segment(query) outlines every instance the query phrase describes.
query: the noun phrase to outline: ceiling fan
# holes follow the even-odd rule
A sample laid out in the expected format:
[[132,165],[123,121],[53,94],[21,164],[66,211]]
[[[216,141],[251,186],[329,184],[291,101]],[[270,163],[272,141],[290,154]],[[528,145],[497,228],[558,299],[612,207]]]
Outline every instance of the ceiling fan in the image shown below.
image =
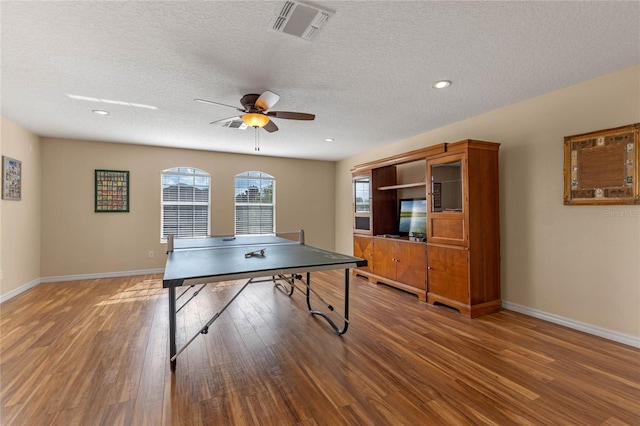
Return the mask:
[[307,113],[283,111],[267,111],[278,102],[280,96],[268,90],[260,94],[247,94],[242,97],[240,101],[242,108],[218,102],[202,99],[195,99],[195,101],[210,104],[226,106],[235,109],[243,114],[214,121],[209,124],[212,124],[237,119],[241,119],[246,125],[256,128],[263,128],[268,132],[272,133],[278,130],[278,126],[271,120],[271,117],[276,118],[296,120],[314,120],[316,115]]

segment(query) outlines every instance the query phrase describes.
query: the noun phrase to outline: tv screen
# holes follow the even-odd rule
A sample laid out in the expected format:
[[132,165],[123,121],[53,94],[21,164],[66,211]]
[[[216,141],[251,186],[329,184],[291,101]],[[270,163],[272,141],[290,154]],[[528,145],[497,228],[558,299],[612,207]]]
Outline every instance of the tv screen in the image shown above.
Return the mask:
[[405,235],[412,233],[426,234],[426,220],[427,216],[426,209],[426,199],[418,198],[412,199],[401,199],[399,203],[399,221],[398,230],[400,234]]

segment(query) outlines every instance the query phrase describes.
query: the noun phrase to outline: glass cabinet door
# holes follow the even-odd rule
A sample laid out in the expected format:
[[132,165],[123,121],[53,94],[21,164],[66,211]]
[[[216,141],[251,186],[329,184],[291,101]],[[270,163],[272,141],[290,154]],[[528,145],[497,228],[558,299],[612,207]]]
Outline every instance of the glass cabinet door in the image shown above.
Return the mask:
[[353,178],[353,194],[354,200],[353,204],[354,208],[354,232],[369,233],[371,229],[371,177],[369,174],[364,176],[358,176]]
[[427,167],[428,181],[430,186],[428,202],[428,220],[427,241],[431,243],[466,246],[467,242],[468,227],[465,220],[466,214],[465,210],[468,205],[467,187],[465,182],[467,178],[466,163],[466,154],[452,154],[446,156],[427,161]]
[[462,160],[454,161],[431,165],[430,171],[431,181],[431,212],[463,212],[463,197]]
[[354,179],[354,186],[355,208],[355,213],[370,213],[370,200],[371,196],[370,191],[370,177],[360,177]]

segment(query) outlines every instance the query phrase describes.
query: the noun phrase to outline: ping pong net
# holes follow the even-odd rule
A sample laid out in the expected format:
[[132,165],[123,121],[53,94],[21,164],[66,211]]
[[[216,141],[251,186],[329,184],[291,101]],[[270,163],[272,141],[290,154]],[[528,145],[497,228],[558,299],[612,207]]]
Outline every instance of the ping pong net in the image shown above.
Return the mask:
[[177,250],[196,249],[210,249],[249,246],[257,244],[271,245],[276,244],[291,244],[296,242],[300,244],[305,244],[304,237],[304,230],[292,232],[280,232],[273,235],[268,234],[264,235],[243,235],[239,236],[223,235],[193,238],[177,238],[172,234],[167,237],[167,253]]

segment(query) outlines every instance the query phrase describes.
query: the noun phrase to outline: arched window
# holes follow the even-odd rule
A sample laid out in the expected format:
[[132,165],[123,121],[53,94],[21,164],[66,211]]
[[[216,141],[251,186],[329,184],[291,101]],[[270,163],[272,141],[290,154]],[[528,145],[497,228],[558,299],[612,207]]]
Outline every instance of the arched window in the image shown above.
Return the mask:
[[275,234],[275,180],[273,176],[257,171],[251,171],[236,175],[235,180],[235,235],[250,234]]
[[184,167],[170,168],[163,171],[161,177],[161,202],[162,206],[161,221],[161,240],[165,242],[167,235],[172,234],[178,237],[195,237],[208,236],[210,232],[210,174],[196,168]]

